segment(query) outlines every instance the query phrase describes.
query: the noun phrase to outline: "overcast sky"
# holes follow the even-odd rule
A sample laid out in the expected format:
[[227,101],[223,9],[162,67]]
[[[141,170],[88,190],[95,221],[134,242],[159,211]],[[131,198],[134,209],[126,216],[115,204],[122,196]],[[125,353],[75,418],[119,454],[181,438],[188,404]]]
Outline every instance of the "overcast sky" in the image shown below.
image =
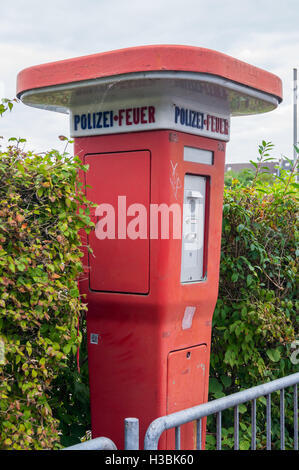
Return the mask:
[[[133,46],[155,44],[179,44],[210,48],[227,54],[278,75],[283,81],[284,100],[277,110],[258,116],[232,118],[231,140],[227,147],[227,161],[244,162],[256,158],[258,145],[263,139],[275,143],[274,156],[286,155],[292,158],[293,126],[293,68],[299,68],[299,0],[101,0],[52,0],[45,2],[38,0],[0,0],[0,97],[14,97],[16,92],[16,76],[19,71],[30,66],[57,60]],[[28,138],[28,148],[39,152],[54,148],[63,149],[63,143],[57,139],[60,134],[69,135],[69,117],[65,115],[36,109],[19,104],[13,113],[0,119],[0,135]]]

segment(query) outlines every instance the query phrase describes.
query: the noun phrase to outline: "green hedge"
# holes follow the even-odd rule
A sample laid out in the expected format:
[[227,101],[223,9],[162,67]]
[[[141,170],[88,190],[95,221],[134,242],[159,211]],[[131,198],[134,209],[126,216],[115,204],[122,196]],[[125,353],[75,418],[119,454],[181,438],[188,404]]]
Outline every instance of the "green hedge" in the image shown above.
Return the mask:
[[[86,308],[79,295],[78,286],[78,276],[82,272],[79,229],[89,230],[94,225],[90,222],[86,199],[77,181],[78,169],[86,170],[78,159],[70,158],[66,151],[62,154],[55,150],[39,155],[24,150],[25,139],[10,138],[8,147],[0,152],[0,340],[2,351],[0,362],[0,449],[37,449],[56,448],[60,446],[60,422],[53,414],[53,407],[65,406],[52,396],[59,393],[54,382],[76,352],[82,338],[77,329],[79,320]],[[0,104],[0,115],[6,110],[10,102]],[[82,209],[77,211],[78,204]]]
[[[292,355],[296,337],[298,338],[298,256],[298,185],[294,180],[295,167],[291,172],[283,171],[280,177],[275,177],[272,184],[265,182],[263,166],[268,157],[267,153],[273,146],[264,141],[260,148],[260,159],[256,167],[256,174],[250,185],[244,186],[236,179],[224,191],[223,221],[219,296],[213,320],[211,357],[210,388],[210,399],[218,398],[298,371],[299,367]],[[244,450],[250,447],[250,430],[249,407],[241,406],[241,445]],[[265,413],[264,400],[258,400],[258,444],[260,449],[265,446]],[[273,442],[279,443],[279,395],[274,393],[272,411],[273,430],[272,435]],[[224,418],[223,445],[230,449],[233,444],[232,418],[227,411]],[[287,394],[287,418],[292,424],[292,396]],[[210,433],[207,441],[211,447],[215,444],[214,425],[210,419]],[[292,427],[288,427],[286,434],[287,446],[292,447]]]

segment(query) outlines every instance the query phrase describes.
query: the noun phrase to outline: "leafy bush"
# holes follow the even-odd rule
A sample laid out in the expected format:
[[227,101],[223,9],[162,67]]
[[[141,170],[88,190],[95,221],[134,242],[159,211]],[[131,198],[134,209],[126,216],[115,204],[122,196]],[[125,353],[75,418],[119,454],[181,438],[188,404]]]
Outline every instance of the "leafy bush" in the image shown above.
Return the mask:
[[[78,331],[78,321],[87,308],[79,297],[78,277],[82,270],[79,229],[89,231],[93,225],[89,218],[88,203],[77,180],[78,171],[87,169],[75,158],[71,158],[65,151],[61,154],[54,149],[41,156],[22,149],[26,139],[10,138],[8,148],[0,153],[0,340],[3,352],[0,365],[0,449],[35,449],[56,448],[60,446],[60,423],[52,407],[59,407],[63,398],[55,386],[55,381],[63,369],[67,367],[81,340],[81,335]],[[7,100],[0,105],[0,115],[13,105]]]
[[87,344],[86,321],[85,315],[80,316],[80,331],[82,335],[82,341],[80,345],[79,357],[77,358],[71,353],[68,358],[67,367],[60,370],[56,378],[53,382],[49,400],[53,411],[53,416],[59,420],[60,440],[61,444],[64,448],[78,443],[91,437],[91,424],[90,409],[89,382],[87,355]]
[[[298,333],[298,267],[296,258],[298,254],[298,185],[294,180],[294,167],[292,173],[283,171],[281,176],[276,178],[272,184],[262,183],[260,177],[263,161],[268,159],[267,150],[271,149],[270,143],[263,142],[260,148],[260,159],[256,166],[257,171],[250,186],[243,185],[235,178],[231,186],[224,189],[223,221],[219,295],[213,319],[211,358],[210,400],[299,371],[299,367],[290,360],[292,352],[291,346]],[[250,440],[249,411],[246,406],[241,406],[241,414],[242,448],[249,448]],[[260,447],[265,446],[264,425],[265,410],[260,399],[258,403],[258,438]],[[273,439],[279,440],[279,400],[274,396],[272,409]],[[233,433],[232,420],[227,411],[227,418],[223,417],[224,429],[224,444],[231,449]],[[290,447],[292,443],[292,436],[287,430],[286,439]],[[292,421],[291,407],[287,412],[289,420]],[[291,397],[287,393],[286,402],[291,404]],[[210,431],[213,435],[213,425],[210,420]],[[209,435],[210,444],[215,438]]]

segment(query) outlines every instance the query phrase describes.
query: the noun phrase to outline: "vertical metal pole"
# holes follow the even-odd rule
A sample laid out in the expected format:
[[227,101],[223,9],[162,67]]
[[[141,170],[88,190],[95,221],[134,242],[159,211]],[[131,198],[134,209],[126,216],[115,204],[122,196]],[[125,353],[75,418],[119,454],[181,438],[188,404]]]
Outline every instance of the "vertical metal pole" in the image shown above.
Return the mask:
[[203,420],[199,419],[196,421],[197,425],[197,450],[202,450],[202,421]]
[[256,399],[254,399],[253,401],[252,399],[251,418],[251,424],[252,428],[251,433],[251,450],[256,450]]
[[180,426],[177,426],[175,429],[175,450],[180,450],[181,448],[181,431]]
[[[294,94],[293,113],[293,145],[297,145],[297,69],[295,68],[294,67],[293,72],[294,88],[293,90]],[[293,148],[293,155],[294,163],[296,160],[297,153],[294,147]]]
[[283,389],[281,390],[280,391],[280,448],[281,450],[285,450],[285,410],[284,389]]
[[298,390],[297,385],[298,384],[294,385],[294,450],[298,450]]
[[234,450],[239,450],[239,408],[237,404],[234,409]]
[[220,410],[217,414],[217,450],[221,450],[221,443],[222,425],[222,415]]
[[139,450],[139,420],[136,418],[127,418],[123,421],[125,421],[125,447],[124,445],[125,450]]
[[[293,164],[294,166],[297,158],[297,154],[296,150],[294,146],[296,145],[297,147],[297,68],[293,68],[294,89],[294,102],[293,123]],[[298,172],[298,168],[296,168],[295,171],[295,182],[298,182],[299,178]]]
[[271,394],[268,394],[267,397],[266,417],[266,424],[267,428],[266,431],[267,435],[267,439],[266,446],[267,450],[271,450]]

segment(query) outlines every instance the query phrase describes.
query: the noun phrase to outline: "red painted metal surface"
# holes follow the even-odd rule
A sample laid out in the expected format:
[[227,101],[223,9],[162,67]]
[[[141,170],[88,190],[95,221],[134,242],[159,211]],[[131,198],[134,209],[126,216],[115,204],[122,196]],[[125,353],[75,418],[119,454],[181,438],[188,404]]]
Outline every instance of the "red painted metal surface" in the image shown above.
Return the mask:
[[[167,385],[167,415],[191,407],[196,403],[203,403],[205,395],[206,375],[206,364],[209,359],[207,356],[208,351],[206,345],[200,345],[194,347],[171,352],[169,353],[168,358]],[[192,422],[181,426],[181,448],[186,449],[191,448],[196,449],[196,423]],[[175,431],[170,429],[167,433],[167,449],[175,449]],[[202,447],[204,446],[205,438],[205,429],[203,429],[202,438]]]
[[34,66],[23,70],[17,76],[17,95],[19,96],[25,91],[50,86],[121,75],[129,73],[159,71],[180,71],[205,73],[215,75],[258,90],[268,93],[282,99],[282,84],[280,79],[275,75],[219,52],[203,48],[177,45],[154,45],[148,46],[136,47],[101,53]]
[[[144,259],[144,274],[135,269],[134,263],[123,265],[124,273],[132,279],[144,276],[149,272],[149,290],[148,294],[104,292],[98,292],[90,290],[90,283],[95,273],[107,266],[108,259],[97,258],[97,266],[89,261],[86,252],[84,263],[90,265],[89,274],[80,284],[80,291],[87,294],[88,308],[87,318],[92,422],[93,437],[104,435],[112,439],[119,448],[123,448],[123,419],[131,416],[140,418],[141,443],[148,426],[152,420],[177,408],[195,405],[207,400],[212,317],[217,298],[219,272],[225,144],[216,140],[183,133],[176,133],[165,130],[106,136],[84,137],[75,139],[75,153],[83,159],[95,158],[98,154],[131,153],[137,155],[150,154],[150,203],[183,204],[183,183],[185,173],[207,176],[209,181],[206,205],[205,254],[207,278],[204,282],[181,284],[180,279],[181,255],[181,239],[150,239],[149,263]],[[100,166],[90,168],[92,176],[86,176],[89,183],[92,179],[96,202],[101,201],[109,194],[119,195],[118,179],[113,176],[102,179]],[[207,165],[183,161],[184,146],[214,151],[214,165]],[[192,354],[189,360],[190,372],[182,374],[183,353],[178,352],[184,348],[202,348],[198,354]],[[189,427],[181,434],[184,448],[190,449],[194,448],[194,429]],[[183,329],[183,320],[187,306],[195,309],[192,324],[188,329]],[[196,392],[193,388],[198,378],[199,353],[201,366],[205,370]],[[101,252],[105,251],[105,240],[94,240],[92,234],[90,238],[97,251],[96,243],[102,244]],[[98,344],[90,344],[90,334],[98,334]],[[160,448],[166,448],[166,433],[161,437]],[[123,171],[123,179],[129,178],[131,169],[129,164],[128,169]],[[172,380],[178,380],[178,388],[169,388]],[[173,447],[173,437],[169,437],[168,444]],[[179,402],[175,398],[178,394],[182,395]]]
[[[93,437],[105,436],[113,440],[120,450],[124,445],[123,419],[127,417],[137,417],[140,421],[140,438],[142,443],[147,426],[157,417],[207,401],[212,318],[218,294],[225,151],[225,142],[216,139],[192,135],[192,127],[187,128],[191,133],[157,130],[146,131],[135,128],[139,132],[81,137],[75,137],[75,153],[90,166],[88,174],[81,174],[82,180],[89,185],[87,195],[93,202],[111,204],[117,212],[117,196],[126,196],[128,205],[137,203],[148,209],[151,204],[184,205],[184,179],[186,174],[206,177],[205,219],[203,269],[207,276],[202,282],[181,283],[182,240],[170,238],[142,239],[99,239],[92,232],[86,240],[83,236],[85,274],[80,282],[80,290],[88,303],[87,323],[92,429]],[[114,77],[141,72],[194,72],[216,76],[273,96],[282,99],[282,81],[275,75],[218,52],[198,47],[159,45],[130,48],[30,67],[20,72],[17,81],[17,94],[20,98],[25,91],[40,89],[47,95],[46,87],[68,84],[73,85],[95,79]],[[213,151],[213,165],[184,161],[184,146]],[[191,424],[182,427],[182,449],[194,449],[196,428]],[[160,449],[174,448],[174,432],[163,433],[160,443]],[[46,100],[39,102],[38,92],[30,104],[45,106]],[[261,111],[262,98],[251,111]],[[93,255],[87,252],[86,241],[94,248]],[[124,98],[120,93],[118,99],[123,107]],[[186,312],[193,313],[185,323]],[[116,231],[121,223],[118,216]],[[93,218],[99,215],[94,208]]]
[[[84,162],[89,165],[89,171],[87,175],[87,197],[98,205],[102,203],[111,205],[101,216],[104,225],[103,232],[107,233],[108,237],[101,241],[96,237],[96,231],[92,232],[89,238],[89,244],[93,251],[89,261],[90,269],[90,290],[135,293],[146,294],[149,290],[149,238],[141,239],[131,239],[126,237],[126,223],[124,219],[126,208],[133,204],[141,204],[147,210],[147,226],[149,221],[150,179],[150,151],[140,151],[138,152],[124,152],[87,155]],[[115,224],[109,223],[114,215]],[[105,214],[110,210],[109,216]],[[117,201],[120,195],[121,201]]]

